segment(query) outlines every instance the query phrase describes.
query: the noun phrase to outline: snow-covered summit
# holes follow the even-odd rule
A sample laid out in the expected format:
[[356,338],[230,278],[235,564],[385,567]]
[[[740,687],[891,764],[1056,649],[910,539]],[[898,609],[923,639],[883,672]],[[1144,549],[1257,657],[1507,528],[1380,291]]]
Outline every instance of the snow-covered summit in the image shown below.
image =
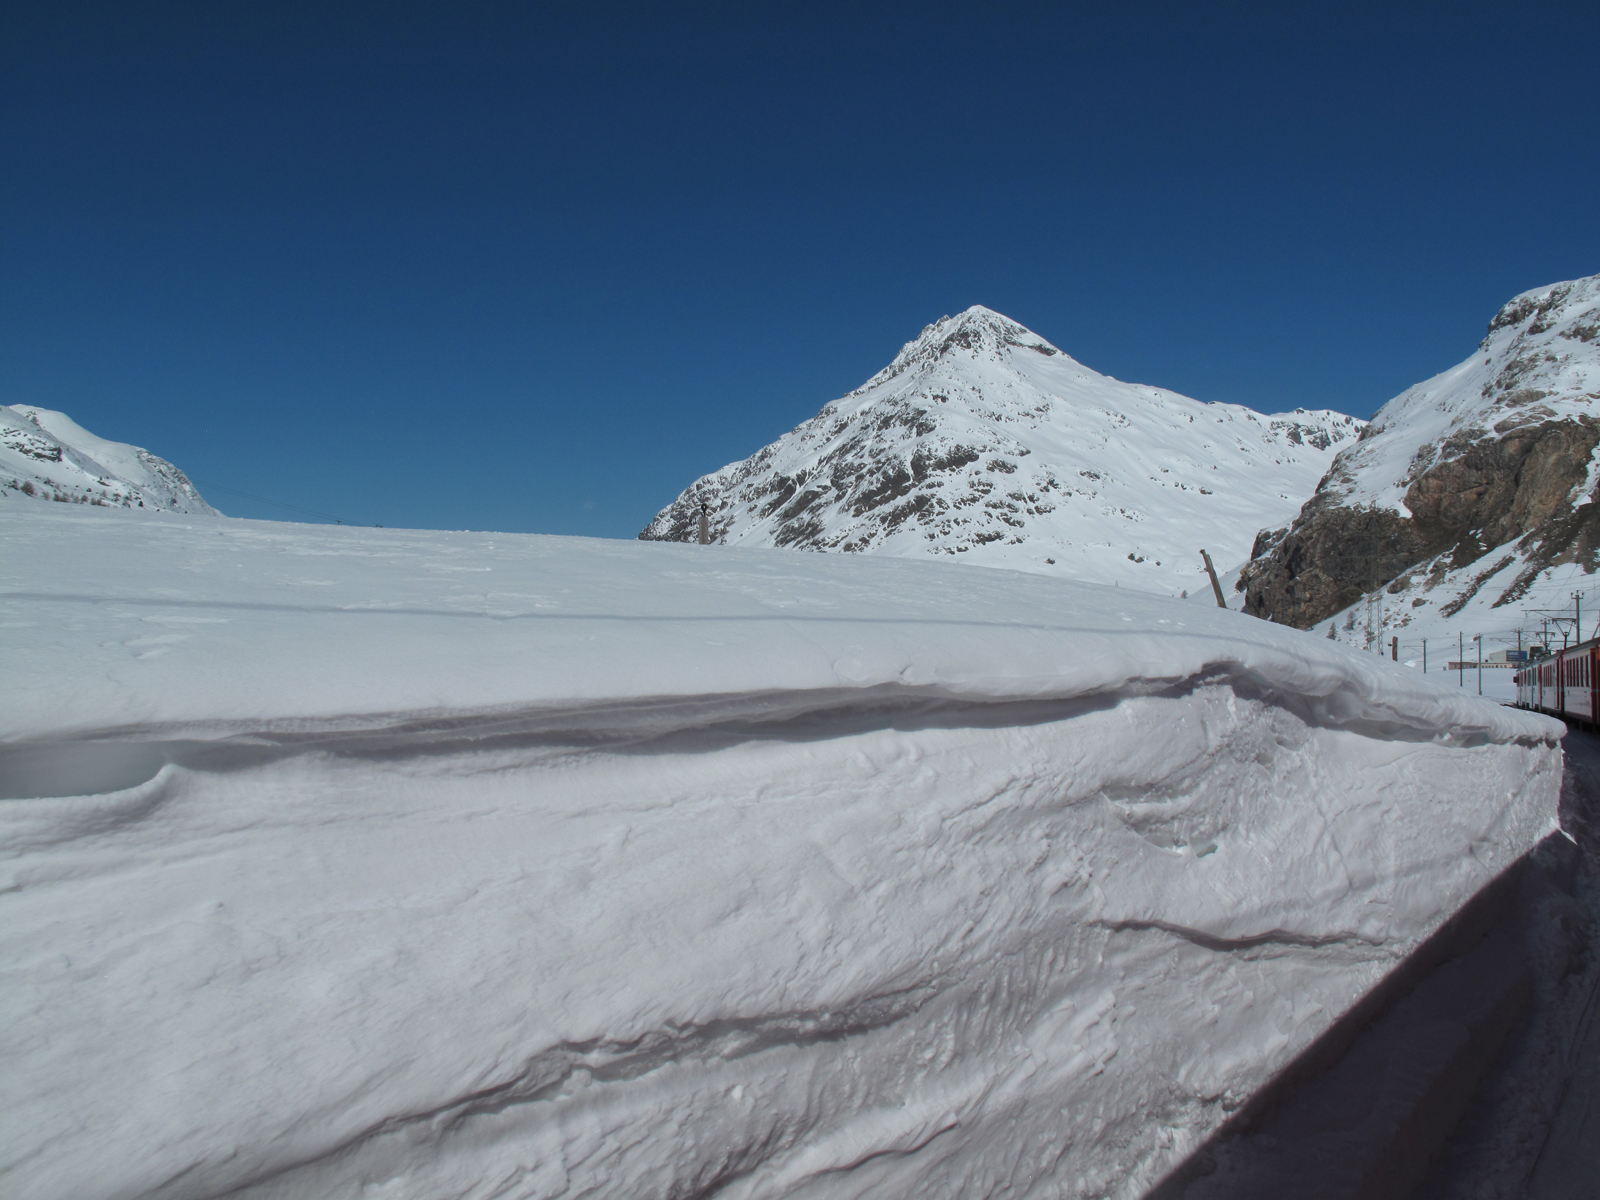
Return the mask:
[[1268,416],[1234,404],[1206,404],[1160,388],[1131,384],[1095,372],[1017,322],[981,305],[928,326],[872,378],[757,454],[696,481],[639,535],[646,540],[693,541],[704,501],[716,542],[919,557],[933,555],[1172,594],[1206,585],[1197,551],[1204,546],[1223,567],[1243,561],[1259,529],[1288,521],[1342,446],[1353,443],[1364,423],[1341,413],[1299,411]]
[[1056,347],[1015,321],[982,305],[975,305],[955,316],[947,316],[926,326],[919,336],[906,344],[887,367],[850,394],[858,395],[891,379],[914,367],[928,365],[955,351],[964,350],[999,361],[1008,347],[1026,348],[1048,356],[1060,355],[1068,362],[1076,363]]
[[0,406],[0,499],[29,498],[129,508],[151,508],[191,514],[215,515],[217,511],[204,500],[182,469],[140,447],[97,437],[63,413],[30,405]]

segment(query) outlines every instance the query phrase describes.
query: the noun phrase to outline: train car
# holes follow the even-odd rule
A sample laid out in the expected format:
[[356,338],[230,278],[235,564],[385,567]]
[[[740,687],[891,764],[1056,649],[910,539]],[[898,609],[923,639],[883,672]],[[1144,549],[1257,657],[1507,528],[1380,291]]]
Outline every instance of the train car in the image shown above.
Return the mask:
[[1553,653],[1550,657],[1523,669],[1515,676],[1518,706],[1544,712],[1582,726],[1596,727],[1600,711],[1600,638]]
[[1593,725],[1596,713],[1595,695],[1596,663],[1596,646],[1591,644],[1566,653],[1562,657],[1562,715],[1585,725]]
[[1537,708],[1538,684],[1538,664],[1529,664],[1517,670],[1514,676],[1516,692],[1516,705],[1520,708]]

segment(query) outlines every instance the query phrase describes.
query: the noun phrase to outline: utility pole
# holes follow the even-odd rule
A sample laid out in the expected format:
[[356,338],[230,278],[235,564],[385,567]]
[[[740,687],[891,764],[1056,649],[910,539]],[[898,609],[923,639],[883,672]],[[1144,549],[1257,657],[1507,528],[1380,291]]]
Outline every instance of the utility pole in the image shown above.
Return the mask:
[[1211,558],[1205,549],[1200,550],[1218,607],[1226,609],[1227,605],[1216,573]]
[[1391,645],[1391,660],[1397,662],[1398,660],[1398,637],[1393,635]]
[[1458,686],[1464,688],[1464,638],[1462,633],[1458,630]]
[[1474,641],[1478,643],[1476,652],[1477,664],[1477,672],[1478,696],[1482,696],[1482,659],[1483,655],[1482,646],[1482,635],[1475,635]]
[[706,502],[701,501],[698,523],[698,544],[703,545],[709,544],[709,526]]
[[1572,594],[1575,602],[1575,621],[1574,630],[1575,642],[1581,642],[1581,593],[1575,592]]
[[1427,656],[1426,637],[1422,641],[1422,656],[1423,672],[1427,674]]

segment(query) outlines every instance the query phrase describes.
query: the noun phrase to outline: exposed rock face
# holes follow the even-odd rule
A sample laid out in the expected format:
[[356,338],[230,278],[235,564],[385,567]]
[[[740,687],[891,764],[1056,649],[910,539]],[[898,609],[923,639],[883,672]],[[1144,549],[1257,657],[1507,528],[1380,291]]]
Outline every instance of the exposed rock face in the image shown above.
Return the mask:
[[1206,404],[1157,388],[1131,384],[1097,374],[1016,322],[980,306],[932,324],[871,380],[756,454],[695,481],[639,535],[650,540],[695,541],[702,502],[715,542],[824,551],[941,557],[1170,593],[1207,586],[1197,551],[1206,546],[1224,569],[1244,560],[1257,529],[1292,517],[1341,446],[1352,445],[1364,423],[1343,414],[1300,411],[1269,416],[1230,404]]
[[1288,530],[1259,538],[1243,578],[1246,611],[1307,629],[1382,587],[1393,595],[1448,585],[1441,612],[1450,617],[1493,580],[1496,607],[1520,600],[1536,577],[1556,564],[1576,561],[1592,572],[1600,539],[1596,446],[1600,444],[1600,423],[1592,410],[1600,394],[1600,347],[1594,332],[1600,309],[1600,276],[1543,289],[1510,301],[1495,318],[1479,353],[1458,367],[1403,394],[1380,411],[1357,445],[1343,452]]

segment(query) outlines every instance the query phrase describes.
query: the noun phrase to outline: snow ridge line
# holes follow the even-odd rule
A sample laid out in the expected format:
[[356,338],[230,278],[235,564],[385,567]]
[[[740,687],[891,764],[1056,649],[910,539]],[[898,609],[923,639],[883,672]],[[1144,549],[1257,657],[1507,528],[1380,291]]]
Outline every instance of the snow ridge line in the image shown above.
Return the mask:
[[1342,932],[1316,936],[1297,934],[1279,928],[1237,938],[1220,937],[1188,926],[1156,920],[1130,920],[1110,921],[1098,920],[1090,923],[1114,933],[1155,931],[1165,933],[1205,949],[1220,952],[1245,951],[1263,946],[1274,946],[1299,949],[1317,949],[1332,946],[1355,948],[1383,946],[1383,940],[1364,937],[1354,932]]
[[[1469,748],[1494,743],[1532,746],[1547,743],[1551,734],[1536,734],[1507,710],[1477,707],[1490,721],[1462,722],[1457,698],[1441,692],[1444,703],[1430,713],[1376,700],[1369,681],[1348,675],[1320,694],[1272,678],[1268,672],[1230,658],[1181,677],[1126,676],[1105,686],[1052,689],[1038,681],[995,681],[1018,689],[1014,693],[930,684],[883,683],[852,687],[784,689],[689,696],[679,695],[324,716],[137,723],[77,730],[47,739],[0,740],[0,800],[116,792],[148,782],[169,762],[225,771],[236,765],[254,765],[264,753],[323,752],[352,757],[404,757],[522,746],[643,752],[666,739],[703,739],[706,747],[766,739],[813,740],[890,724],[911,728],[1044,724],[1114,707],[1124,700],[1144,696],[1183,696],[1205,686],[1228,684],[1241,696],[1288,709],[1308,725],[1345,730],[1383,741],[1423,741]],[[71,792],[28,790],[25,779],[55,774],[53,760],[79,759],[90,745],[107,785]],[[672,749],[691,749],[690,740],[678,740]]]

